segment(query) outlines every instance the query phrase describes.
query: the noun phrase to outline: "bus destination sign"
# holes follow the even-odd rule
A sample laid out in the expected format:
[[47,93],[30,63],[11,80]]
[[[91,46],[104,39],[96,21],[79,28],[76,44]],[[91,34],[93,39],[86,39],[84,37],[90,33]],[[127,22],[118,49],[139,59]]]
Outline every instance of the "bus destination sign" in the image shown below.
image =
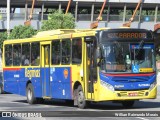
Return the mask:
[[140,33],[132,32],[128,33],[124,32],[126,33],[118,32],[120,33],[107,33],[107,38],[147,38],[147,33]]
[[111,40],[141,40],[139,39],[148,40],[152,40],[153,37],[151,32],[147,30],[137,29],[126,29],[128,30],[124,29],[113,29],[111,30],[103,31],[101,35],[101,37],[102,41]]

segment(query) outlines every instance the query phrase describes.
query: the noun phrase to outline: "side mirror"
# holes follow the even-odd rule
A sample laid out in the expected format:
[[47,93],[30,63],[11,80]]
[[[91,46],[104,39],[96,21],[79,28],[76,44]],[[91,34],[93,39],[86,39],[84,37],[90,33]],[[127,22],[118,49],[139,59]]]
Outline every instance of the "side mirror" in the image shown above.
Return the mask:
[[98,47],[96,51],[96,55],[98,59],[99,57],[99,60],[102,56],[100,48]]
[[153,34],[154,32],[155,44],[155,45],[157,49],[160,44],[160,23],[156,24],[154,26],[154,31]]
[[156,24],[154,26],[154,31],[155,33],[159,33],[160,27],[160,23]]
[[95,36],[86,36],[88,37],[84,37],[84,41],[88,43],[94,43],[92,42],[96,39]]
[[[97,47],[96,52],[96,58],[95,56],[96,61],[95,64],[99,66],[100,66],[102,59],[102,52],[100,48],[101,47]],[[98,58],[98,62],[97,60]]]

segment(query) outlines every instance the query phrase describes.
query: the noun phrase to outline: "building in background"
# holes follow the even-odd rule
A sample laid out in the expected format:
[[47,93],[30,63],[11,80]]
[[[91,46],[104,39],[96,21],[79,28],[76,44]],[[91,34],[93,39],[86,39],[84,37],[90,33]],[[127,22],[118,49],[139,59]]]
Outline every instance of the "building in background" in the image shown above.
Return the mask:
[[[127,22],[130,18],[133,13],[136,6],[139,0],[109,0],[106,5],[102,15],[102,21],[100,21],[99,26],[100,27],[109,27],[114,28],[121,27],[123,23]],[[75,20],[77,28],[89,28],[91,22],[95,21],[98,16],[99,13],[104,0],[72,0],[69,12],[71,12],[75,18]],[[137,13],[135,17],[134,21],[131,26],[133,28],[142,28],[149,29],[153,30],[154,26],[154,24],[160,22],[160,0],[145,0],[143,4],[141,4],[140,8]],[[67,8],[68,0],[36,0],[32,23],[31,25],[36,29],[40,29],[43,20],[47,20],[48,16],[47,18],[50,9],[57,9],[61,10],[65,12],[66,8]],[[12,9],[17,8],[15,9],[20,8],[20,13],[11,13],[11,21],[10,28],[12,29],[15,25],[19,25],[20,23],[22,26],[27,19],[30,12],[31,4],[32,4],[32,0],[26,0],[29,1],[23,0],[11,0],[11,7]],[[0,30],[2,29],[6,29],[6,16],[4,13],[1,20],[0,18]],[[6,5],[6,1],[1,1],[0,7],[5,7]]]
[[[33,14],[39,14],[40,11],[41,13],[41,8],[35,8]],[[20,8],[20,13],[25,13],[26,11],[26,9],[24,8]],[[28,8],[27,10],[28,14],[30,13],[31,9],[32,8]]]
[[5,8],[0,8],[0,13],[6,13],[7,11],[7,9]]

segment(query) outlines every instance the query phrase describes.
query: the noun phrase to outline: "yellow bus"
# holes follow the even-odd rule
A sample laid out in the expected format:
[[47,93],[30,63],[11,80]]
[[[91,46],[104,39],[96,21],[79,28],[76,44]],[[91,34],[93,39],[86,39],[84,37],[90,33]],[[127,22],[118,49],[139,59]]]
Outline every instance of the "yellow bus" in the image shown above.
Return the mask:
[[9,40],[4,41],[3,48],[3,65],[4,87],[4,91],[25,96],[27,96],[27,100],[30,105],[38,102],[42,102],[46,99],[63,99],[67,101],[74,101],[74,105],[84,109],[90,102],[98,102],[107,101],[120,102],[125,107],[132,107],[136,100],[147,99],[152,99],[156,98],[157,87],[156,84],[155,51],[154,38],[152,32],[144,29],[135,29],[127,28],[113,29],[103,28],[105,29],[83,30],[56,30],[41,32],[32,38]]

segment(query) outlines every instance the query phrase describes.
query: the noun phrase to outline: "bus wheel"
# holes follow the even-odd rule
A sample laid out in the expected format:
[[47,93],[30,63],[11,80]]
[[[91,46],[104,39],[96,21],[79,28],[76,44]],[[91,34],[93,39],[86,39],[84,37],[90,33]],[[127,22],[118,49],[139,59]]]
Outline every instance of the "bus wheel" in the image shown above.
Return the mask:
[[133,106],[135,101],[122,101],[122,103],[123,107],[128,108],[134,107]]
[[27,97],[27,102],[30,104],[35,104],[36,103],[36,99],[34,95],[34,91],[33,87],[31,83],[29,83],[27,87],[26,93]]
[[78,93],[77,96],[77,101],[78,107],[82,109],[86,108],[87,102],[86,102],[84,93],[82,89],[82,86],[78,86],[77,93]]

